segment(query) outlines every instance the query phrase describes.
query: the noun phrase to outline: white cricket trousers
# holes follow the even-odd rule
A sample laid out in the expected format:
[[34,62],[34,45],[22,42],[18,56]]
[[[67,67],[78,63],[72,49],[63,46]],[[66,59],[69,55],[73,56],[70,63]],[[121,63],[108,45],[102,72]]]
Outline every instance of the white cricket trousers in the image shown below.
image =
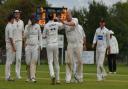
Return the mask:
[[15,52],[13,52],[12,47],[10,43],[6,43],[6,58],[5,71],[5,79],[8,79],[11,75],[10,71],[11,73],[11,65],[14,61],[15,57],[14,59],[15,55]]
[[102,79],[104,75],[105,76],[106,76],[106,72],[103,65],[104,63],[105,55],[105,51],[100,51],[96,50],[96,56],[97,70],[97,79]]
[[30,68],[28,72],[30,75],[28,75],[31,79],[35,79],[36,77],[36,66],[38,58],[38,50],[39,46],[38,45],[30,46],[32,45],[27,45],[25,49],[26,61],[26,63],[29,67],[30,65]]
[[81,60],[83,46],[82,46],[78,44],[74,45],[75,44],[68,44],[67,51],[67,57],[65,61],[66,63],[66,81],[69,82],[70,82],[73,74],[75,77],[75,74],[78,79],[83,78],[83,67],[82,58]]
[[[54,43],[56,44],[48,44],[47,47],[47,55],[48,59],[49,71],[51,79],[53,77],[57,78],[56,79],[56,80],[60,80],[59,74],[60,70],[58,58],[58,44]],[[54,70],[55,67],[55,72]],[[55,64],[53,64],[53,63],[54,63]],[[54,68],[53,66],[54,65]]]
[[[74,64],[74,73],[77,78],[77,79],[82,80],[83,80],[83,62],[82,57],[83,49],[83,45],[78,45],[77,48],[78,49],[77,52],[78,52],[77,55],[74,55],[74,61],[75,59]],[[79,62],[79,60],[80,60],[80,61]]]
[[17,41],[15,42],[16,52],[16,64],[15,68],[16,76],[19,77],[20,77],[20,73],[21,65],[21,61],[22,49],[22,41]]

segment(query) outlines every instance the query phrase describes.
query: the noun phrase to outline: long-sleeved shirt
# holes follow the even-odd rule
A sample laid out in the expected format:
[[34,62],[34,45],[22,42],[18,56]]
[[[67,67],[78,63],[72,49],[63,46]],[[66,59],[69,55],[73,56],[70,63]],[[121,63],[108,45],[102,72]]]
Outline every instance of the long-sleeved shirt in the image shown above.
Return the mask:
[[104,27],[101,29],[100,27],[96,29],[95,35],[93,40],[93,44],[96,44],[96,50],[101,51],[106,51],[106,48],[109,47],[110,43],[109,45],[110,41],[109,43],[110,34],[109,36],[109,30],[105,27]]
[[22,37],[23,38],[22,36],[24,31],[24,22],[21,20],[16,21],[16,19],[13,24],[14,28],[14,37],[15,41],[22,41]]
[[39,45],[42,49],[42,38],[41,29],[39,24],[36,24],[32,25],[26,25],[25,27],[24,36],[26,39],[26,44],[29,45]]
[[72,18],[72,22],[76,23],[75,24],[75,26],[70,26],[66,25],[64,26],[67,39],[67,42],[72,44],[79,43],[79,41],[77,37],[78,32],[77,34],[78,30],[77,32],[78,28],[77,30],[78,26],[78,19],[76,18]]
[[[9,23],[6,25],[5,32],[5,41],[6,43],[10,43],[10,38],[14,39],[14,29],[13,24]],[[14,40],[13,39],[13,41],[14,41]]]
[[115,36],[112,36],[112,38],[110,38],[110,54],[118,54],[119,53],[119,49],[117,40]]
[[80,25],[78,25],[78,27],[76,31],[77,31],[77,38],[80,42],[82,44],[85,42],[83,41],[86,36],[82,26]]

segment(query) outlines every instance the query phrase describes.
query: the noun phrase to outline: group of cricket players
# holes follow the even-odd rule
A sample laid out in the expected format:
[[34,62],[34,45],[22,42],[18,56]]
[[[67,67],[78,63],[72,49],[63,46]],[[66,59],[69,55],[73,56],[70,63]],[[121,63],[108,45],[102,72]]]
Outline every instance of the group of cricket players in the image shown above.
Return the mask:
[[[38,58],[39,53],[38,52],[42,47],[42,39],[46,39],[47,44],[46,48],[47,52],[48,65],[49,69],[49,73],[52,84],[60,84],[60,71],[58,55],[59,54],[58,49],[58,31],[61,30],[65,30],[65,32],[68,44],[67,49],[65,62],[66,64],[66,73],[65,82],[68,83],[74,82],[81,83],[83,82],[83,67],[82,56],[83,48],[86,44],[86,37],[84,31],[82,27],[79,23],[77,18],[73,18],[71,13],[68,9],[66,16],[66,21],[64,21],[59,18],[55,22],[53,14],[48,15],[49,21],[44,26],[43,32],[42,34],[40,26],[37,22],[37,20],[34,15],[30,16],[28,23],[24,28],[24,23],[20,18],[21,11],[17,10],[15,10],[13,14],[8,16],[8,22],[5,29],[6,52],[6,56],[5,75],[5,80],[10,81],[11,81],[15,80],[11,78],[11,64],[16,60],[15,72],[16,74],[16,79],[21,79],[21,72],[20,74],[21,68],[21,64],[22,46],[25,47],[25,57],[26,63],[27,77],[26,82],[36,82],[36,66]],[[105,26],[105,22],[106,21],[102,20],[99,22],[100,26],[96,31],[94,38],[92,48],[96,47],[96,52],[97,72],[97,80],[100,81],[104,80],[105,76],[107,76],[107,74],[103,66],[106,50],[107,48],[109,51],[109,31]]]

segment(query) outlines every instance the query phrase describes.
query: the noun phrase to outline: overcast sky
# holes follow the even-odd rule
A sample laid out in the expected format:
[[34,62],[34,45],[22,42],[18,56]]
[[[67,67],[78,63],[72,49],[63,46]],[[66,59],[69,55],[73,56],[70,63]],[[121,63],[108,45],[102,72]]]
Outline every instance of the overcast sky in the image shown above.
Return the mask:
[[[50,5],[51,3],[53,7],[60,7],[64,6],[70,8],[70,9],[74,8],[74,7],[78,9],[79,8],[84,7],[88,8],[89,3],[88,5],[88,3],[94,0],[48,0],[47,0]],[[99,2],[103,2],[104,3],[108,6],[112,6],[114,4],[119,1],[124,2],[128,0],[95,0],[95,1]]]

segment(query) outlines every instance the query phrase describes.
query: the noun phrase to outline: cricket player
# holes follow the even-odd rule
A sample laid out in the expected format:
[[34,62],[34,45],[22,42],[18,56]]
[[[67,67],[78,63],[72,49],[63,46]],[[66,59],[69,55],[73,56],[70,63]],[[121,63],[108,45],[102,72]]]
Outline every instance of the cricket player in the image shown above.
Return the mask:
[[105,26],[105,22],[102,18],[99,24],[100,24],[100,27],[96,29],[95,36],[94,36],[92,48],[94,48],[96,45],[96,56],[97,70],[97,81],[101,81],[104,80],[105,76],[107,76],[107,74],[103,66],[104,61],[105,57],[106,49],[109,48],[109,31]]
[[17,10],[14,11],[15,18],[14,23],[15,31],[13,32],[15,32],[14,36],[16,48],[16,63],[15,70],[17,79],[21,79],[20,71],[21,67],[21,62],[22,48],[22,41],[24,29],[24,24],[22,20],[20,18],[21,11]]
[[12,64],[14,60],[14,56],[16,51],[15,47],[14,34],[14,29],[13,25],[14,21],[14,16],[13,15],[9,15],[8,20],[8,24],[6,26],[5,31],[5,35],[6,49],[6,57],[5,72],[5,80],[10,81],[14,79],[11,79],[11,73],[9,72],[11,72],[10,68],[11,70],[11,64]]
[[[58,22],[54,22],[54,16],[55,15],[51,14],[47,17],[49,17],[49,21],[44,27],[43,33],[43,37],[46,38],[47,46],[47,54],[49,67],[49,71],[52,82],[52,84],[60,84],[60,80],[59,73],[60,70],[58,58],[58,33],[59,27],[60,29],[63,25],[63,24]],[[54,69],[53,66],[53,62],[54,64]],[[55,67],[55,72],[54,70]]]
[[[71,81],[72,75],[73,73],[74,78],[79,82],[80,77],[79,79],[76,75],[77,74],[79,75],[81,73],[82,69],[81,64],[82,66],[81,54],[82,46],[81,41],[78,37],[78,36],[80,33],[79,34],[77,27],[78,29],[78,19],[76,18],[72,18],[71,12],[68,10],[67,12],[66,19],[67,19],[66,21],[62,21],[62,22],[64,25],[65,30],[68,44],[67,49],[67,59],[65,60],[66,64],[66,83],[70,83]],[[76,72],[74,72],[74,65],[75,61],[77,66],[76,68]],[[74,60],[74,58],[76,55],[76,60]]]
[[38,58],[38,54],[39,56],[38,52],[41,47],[42,49],[42,37],[40,25],[35,22],[37,21],[34,17],[33,15],[30,19],[30,23],[29,21],[28,25],[25,26],[24,39],[25,37],[25,50],[26,60],[27,68],[26,66],[27,72],[27,77],[28,75],[26,82],[30,81],[35,82],[36,82],[36,75],[35,77],[36,73],[36,66]]

